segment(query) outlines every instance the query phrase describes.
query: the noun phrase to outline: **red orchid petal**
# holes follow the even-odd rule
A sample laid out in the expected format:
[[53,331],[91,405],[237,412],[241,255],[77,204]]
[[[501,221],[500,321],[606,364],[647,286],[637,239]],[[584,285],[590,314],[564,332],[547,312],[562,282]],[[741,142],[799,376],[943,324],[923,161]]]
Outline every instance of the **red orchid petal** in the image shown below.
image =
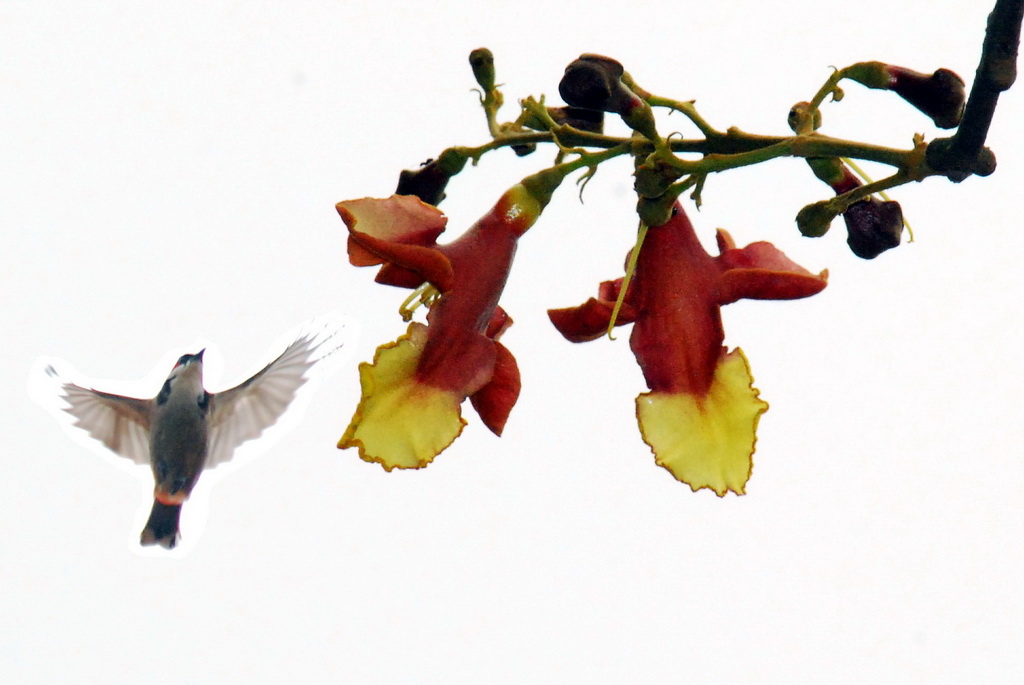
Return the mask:
[[[548,310],[548,316],[555,328],[570,342],[578,343],[597,339],[606,333],[610,322],[615,301],[591,298],[581,306]],[[623,302],[615,322],[616,326],[635,322],[638,313],[633,306]]]
[[501,343],[495,343],[496,355],[493,375],[490,381],[478,391],[470,396],[471,403],[486,426],[497,435],[501,435],[510,412],[517,400],[521,387],[519,370],[514,356]]
[[724,231],[719,231],[718,242],[720,248],[724,248],[717,261],[723,272],[719,279],[717,302],[722,305],[731,303],[743,298],[769,300],[799,299],[818,293],[826,287],[828,271],[816,275],[801,267],[770,243],[762,241],[753,243],[741,249],[732,247],[732,238]]
[[[350,245],[354,240],[366,252],[379,258],[376,263],[386,262],[421,275],[423,280],[429,282],[442,292],[452,289],[454,280],[451,262],[437,249],[386,241],[352,230],[350,236]],[[350,248],[350,260],[353,253]]]

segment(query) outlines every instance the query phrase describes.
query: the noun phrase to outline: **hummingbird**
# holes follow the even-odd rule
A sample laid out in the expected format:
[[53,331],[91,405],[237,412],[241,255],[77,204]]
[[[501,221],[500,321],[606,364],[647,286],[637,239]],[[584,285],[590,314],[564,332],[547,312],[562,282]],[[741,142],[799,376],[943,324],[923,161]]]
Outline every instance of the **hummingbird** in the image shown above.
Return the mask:
[[82,386],[61,377],[50,364],[45,372],[58,380],[65,411],[74,418],[73,423],[118,455],[150,466],[155,482],[153,507],[139,540],[142,546],[158,545],[171,550],[180,540],[179,523],[181,509],[204,470],[230,460],[237,446],[258,437],[280,418],[308,378],[307,373],[316,363],[339,349],[340,345],[324,353],[321,349],[332,337],[314,331],[303,333],[276,358],[251,377],[230,389],[215,393],[208,392],[203,385],[203,358],[205,348],[194,354],[185,354],[178,359],[155,397],[148,399],[124,396]]

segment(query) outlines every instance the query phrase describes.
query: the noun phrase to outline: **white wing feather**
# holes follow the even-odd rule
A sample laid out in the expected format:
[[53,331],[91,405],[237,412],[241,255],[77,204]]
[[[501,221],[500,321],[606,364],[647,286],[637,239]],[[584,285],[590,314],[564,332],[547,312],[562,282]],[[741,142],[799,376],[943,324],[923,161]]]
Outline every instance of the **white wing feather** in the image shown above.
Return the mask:
[[280,418],[295,397],[298,390],[307,380],[306,372],[325,355],[316,355],[318,348],[326,341],[316,332],[308,332],[297,339],[277,358],[248,380],[231,389],[212,395],[210,403],[209,426],[210,431],[209,448],[205,469],[230,460],[236,447],[244,442],[257,438]]
[[57,379],[60,385],[61,398],[68,405],[62,409],[74,418],[73,425],[82,429],[91,437],[99,441],[112,451],[139,464],[150,464],[149,408],[152,401],[111,394],[80,386],[63,378],[51,366],[46,369],[47,373]]

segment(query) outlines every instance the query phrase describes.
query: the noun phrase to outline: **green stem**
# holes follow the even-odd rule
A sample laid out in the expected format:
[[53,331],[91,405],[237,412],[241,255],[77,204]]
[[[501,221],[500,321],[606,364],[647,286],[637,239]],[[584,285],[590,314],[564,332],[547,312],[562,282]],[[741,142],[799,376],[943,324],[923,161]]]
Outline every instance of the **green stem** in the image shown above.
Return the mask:
[[707,138],[721,137],[725,135],[709,124],[696,110],[695,105],[695,101],[679,101],[659,96],[652,95],[645,99],[651,107],[664,107],[684,114]]
[[[514,145],[553,143],[564,149],[579,153],[583,149],[601,148],[619,150],[612,157],[620,155],[624,146],[632,147],[632,155],[639,157],[654,154],[685,174],[703,174],[719,172],[785,157],[843,157],[880,163],[910,172],[917,179],[938,173],[925,164],[918,148],[898,149],[831,137],[816,133],[793,136],[767,136],[747,133],[732,127],[724,135],[699,118],[706,133],[714,133],[705,139],[663,139],[659,145],[644,139],[618,137],[583,131],[565,124],[554,124],[549,131],[512,132],[499,130],[498,135],[485,144],[475,147],[457,146],[454,150],[477,163],[484,154],[493,150]],[[683,160],[671,153],[690,153],[704,155],[701,160]],[[674,103],[683,107],[689,103]],[[651,98],[660,102],[665,99]]]
[[641,221],[638,227],[637,238],[634,247],[630,253],[628,262],[622,282],[620,286],[618,296],[613,306],[606,333],[610,341],[616,339],[613,333],[617,318],[620,312],[626,296],[630,283],[635,272],[638,259],[648,228],[646,224]]
[[883,192],[890,189],[904,184],[914,179],[904,171],[899,171],[891,176],[877,181],[860,186],[834,198],[828,202],[831,208],[835,209],[837,214],[843,212],[853,204],[874,194]]
[[826,97],[830,94],[834,94],[839,83],[844,76],[844,70],[837,69],[822,86],[809,103],[808,109],[811,114],[820,107]]
[[[916,149],[899,150],[812,134],[782,138],[769,138],[739,133],[731,129],[728,135],[735,141],[747,141],[752,149],[727,154],[709,151],[702,160],[689,161],[672,156],[664,161],[686,174],[702,174],[719,172],[760,163],[783,157],[845,157],[877,162],[902,169],[920,164],[919,155],[915,155]],[[673,149],[693,146],[682,144],[688,141],[679,141],[679,145],[673,144]],[[696,149],[686,149],[687,152],[696,152]]]
[[489,132],[492,138],[498,138],[501,134],[500,126],[497,120],[497,113],[503,103],[503,95],[496,87],[486,91],[481,99],[481,104],[484,110]]

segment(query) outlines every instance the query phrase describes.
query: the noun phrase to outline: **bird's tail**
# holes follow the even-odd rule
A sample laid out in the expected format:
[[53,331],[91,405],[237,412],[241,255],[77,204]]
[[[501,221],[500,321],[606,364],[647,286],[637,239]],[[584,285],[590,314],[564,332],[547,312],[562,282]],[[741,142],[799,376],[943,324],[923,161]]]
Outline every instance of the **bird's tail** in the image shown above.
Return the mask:
[[146,525],[141,534],[140,542],[142,546],[160,545],[168,549],[174,548],[179,538],[179,520],[182,505],[178,504],[170,505],[154,500],[153,507]]

